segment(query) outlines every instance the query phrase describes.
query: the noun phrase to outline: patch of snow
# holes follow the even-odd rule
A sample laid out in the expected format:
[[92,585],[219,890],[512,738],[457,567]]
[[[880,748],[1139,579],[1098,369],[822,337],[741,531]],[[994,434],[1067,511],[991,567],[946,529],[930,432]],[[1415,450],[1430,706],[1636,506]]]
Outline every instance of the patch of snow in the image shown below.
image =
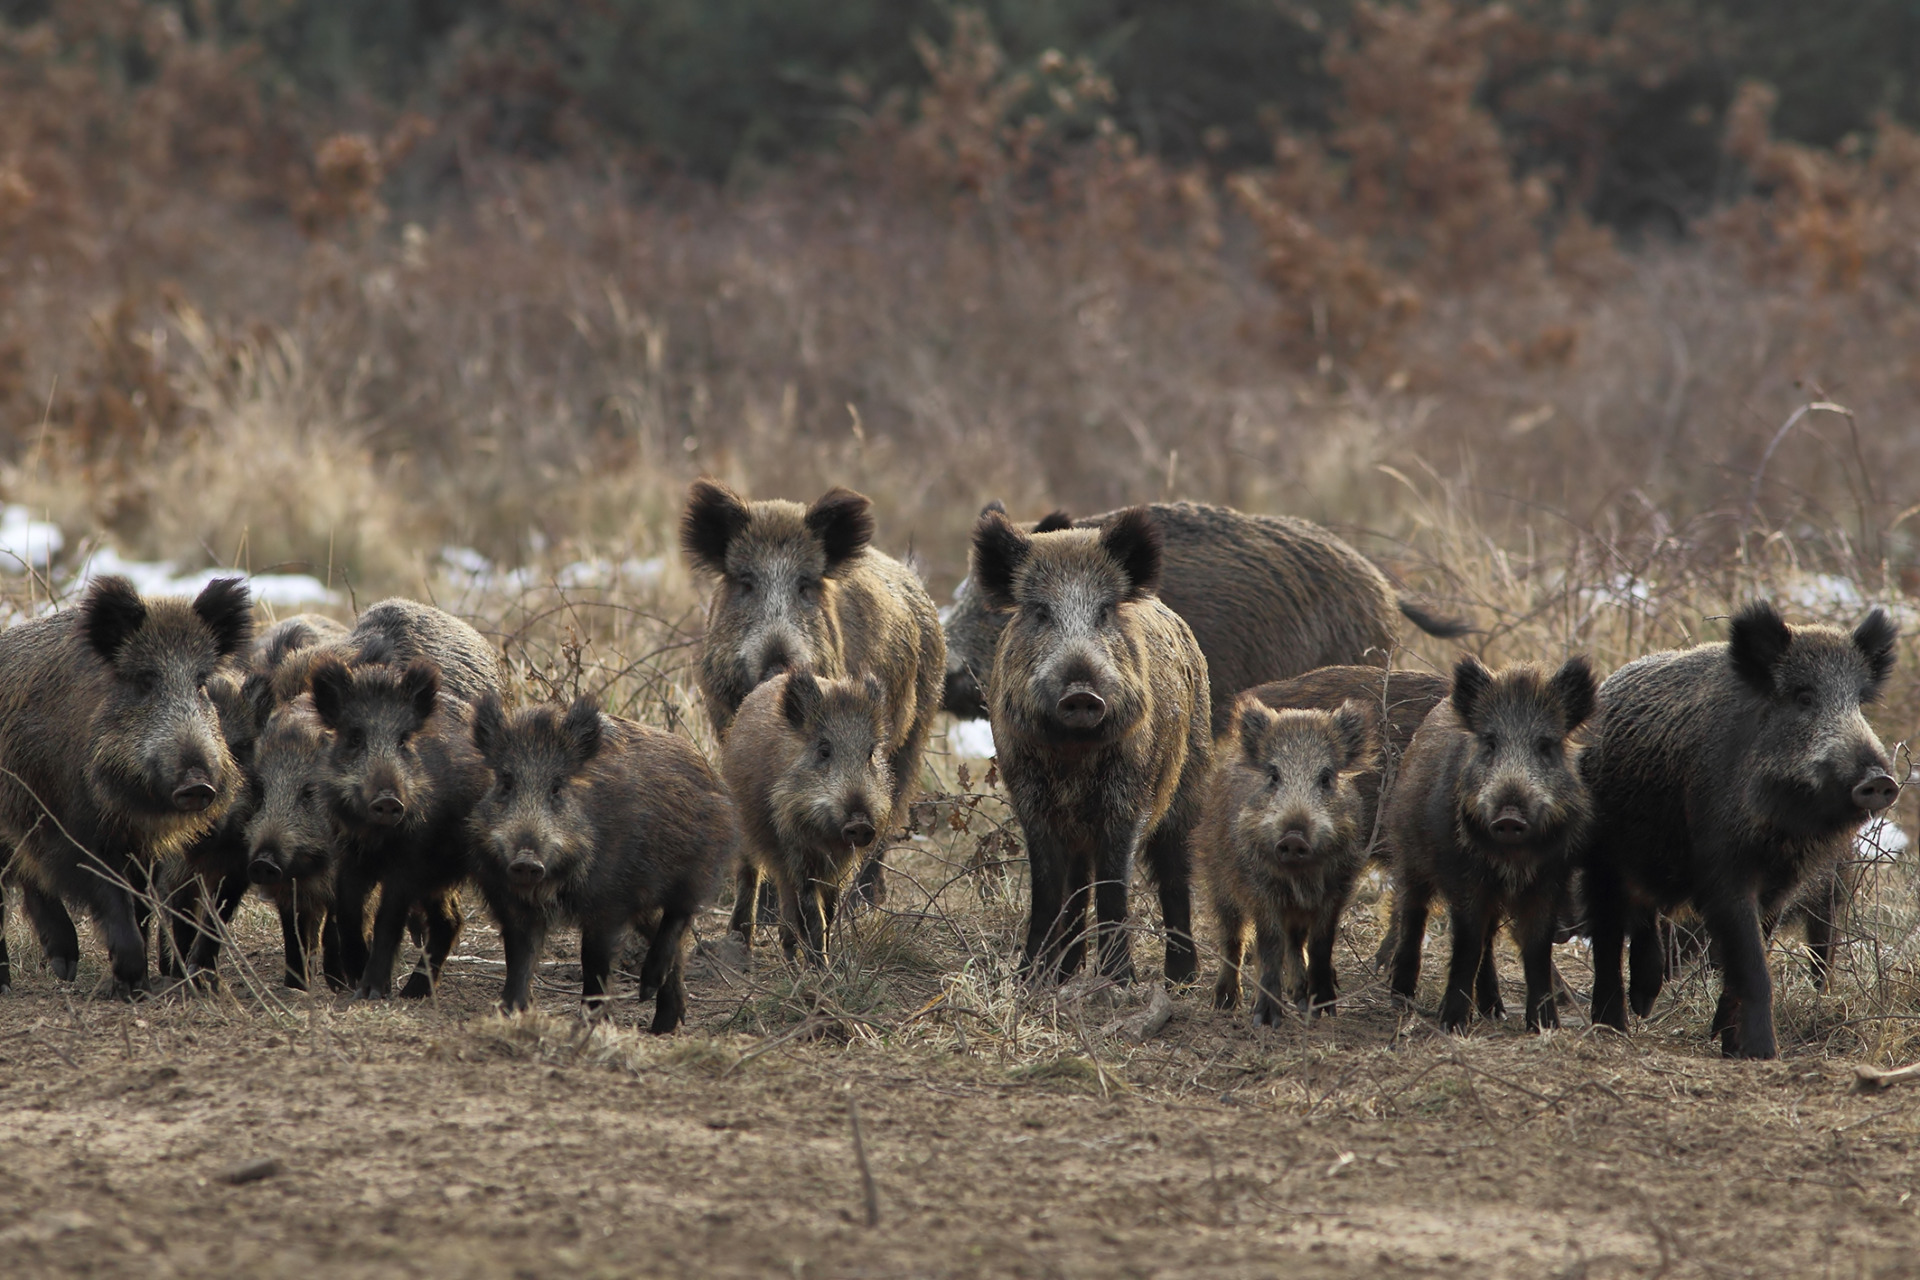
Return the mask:
[[464,590],[513,595],[548,584],[563,590],[585,590],[651,586],[658,582],[666,570],[664,557],[631,558],[621,561],[599,558],[575,561],[556,570],[550,577],[530,567],[503,570],[473,548],[450,546],[441,550],[440,559],[453,583]]
[[947,735],[949,750],[956,756],[985,759],[995,757],[996,751],[990,722],[984,718],[955,722],[949,729]]
[[45,568],[64,545],[63,534],[56,524],[35,519],[28,508],[17,504],[8,504],[0,508],[0,571],[12,574],[24,573],[30,568]]
[[1884,863],[1898,861],[1911,843],[1910,837],[1898,824],[1884,816],[1872,820],[1855,836],[1854,851],[1857,860]]
[[[108,546],[95,551],[66,585],[72,591],[101,576],[116,575],[128,578],[142,595],[195,595],[215,579],[235,576],[236,570],[211,568],[181,574],[171,563],[130,561]],[[341,602],[341,593],[328,589],[319,579],[307,574],[261,574],[245,576],[255,601],[278,607]]]

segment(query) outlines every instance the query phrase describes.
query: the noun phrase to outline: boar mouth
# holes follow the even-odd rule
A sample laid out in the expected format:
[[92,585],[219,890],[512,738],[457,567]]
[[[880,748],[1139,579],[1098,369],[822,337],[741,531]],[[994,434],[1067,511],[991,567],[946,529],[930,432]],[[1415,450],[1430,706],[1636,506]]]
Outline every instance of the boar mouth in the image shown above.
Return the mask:
[[1508,804],[1501,807],[1488,825],[1489,834],[1496,843],[1509,846],[1523,844],[1533,832],[1533,825],[1519,805]]
[[1892,806],[1898,799],[1901,788],[1899,783],[1889,774],[1883,770],[1876,769],[1852,788],[1851,797],[1855,806],[1869,815],[1881,813]]
[[1284,865],[1300,865],[1312,860],[1315,852],[1311,841],[1302,829],[1292,828],[1283,833],[1273,846],[1273,855],[1278,862]]
[[973,719],[988,716],[988,709],[980,683],[969,669],[964,667],[946,672],[942,707],[955,717]]

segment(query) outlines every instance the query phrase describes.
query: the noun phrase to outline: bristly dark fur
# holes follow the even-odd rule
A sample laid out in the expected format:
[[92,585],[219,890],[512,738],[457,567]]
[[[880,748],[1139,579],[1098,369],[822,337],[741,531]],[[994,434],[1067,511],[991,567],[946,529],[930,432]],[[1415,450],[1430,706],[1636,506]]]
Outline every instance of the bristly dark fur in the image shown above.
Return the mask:
[[252,601],[244,579],[235,577],[214,579],[197,595],[192,607],[214,635],[219,651],[223,657],[238,653],[250,643],[253,633]]
[[1875,607],[1852,633],[1853,644],[1867,657],[1873,685],[1862,701],[1876,701],[1895,664],[1898,626],[1884,608]]
[[977,522],[973,537],[972,579],[992,608],[1002,610],[1013,608],[1013,586],[1020,567],[1032,549],[1032,539],[1014,526],[1001,511],[988,510]]
[[1772,693],[1775,687],[1774,670],[1792,645],[1792,634],[1784,620],[1769,602],[1756,601],[1742,608],[1732,619],[1729,636],[1729,658],[1736,673],[1759,693]]
[[1130,584],[1128,600],[1138,600],[1156,593],[1160,583],[1163,549],[1162,531],[1150,507],[1141,506],[1123,510],[1101,533],[1101,545],[1122,568]]
[[80,606],[84,632],[91,647],[104,660],[111,663],[127,640],[142,627],[147,617],[147,607],[130,581],[119,576],[109,576],[94,580]]
[[[1057,509],[1045,516],[1036,524],[1032,532],[1036,535],[1064,530],[1073,527],[1073,519],[1066,511]],[[1004,507],[999,508],[1004,514]]]

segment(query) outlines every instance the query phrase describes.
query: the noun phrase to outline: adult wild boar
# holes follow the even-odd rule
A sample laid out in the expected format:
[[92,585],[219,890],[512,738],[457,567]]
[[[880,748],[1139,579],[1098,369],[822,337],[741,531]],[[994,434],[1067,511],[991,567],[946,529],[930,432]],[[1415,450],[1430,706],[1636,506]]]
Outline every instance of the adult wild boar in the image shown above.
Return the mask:
[[1241,966],[1251,929],[1260,963],[1259,995],[1252,1014],[1257,1025],[1279,1025],[1284,998],[1305,1014],[1332,1014],[1336,995],[1332,956],[1340,915],[1367,857],[1372,813],[1358,783],[1362,774],[1378,776],[1379,720],[1369,703],[1349,699],[1333,710],[1272,709],[1250,691],[1239,699],[1229,731],[1216,741],[1205,815],[1195,834],[1195,869],[1212,894],[1223,957],[1214,995],[1215,1007],[1236,1008],[1241,998]]
[[648,943],[639,976],[639,999],[656,1001],[652,1031],[669,1034],[685,1019],[683,956],[689,926],[737,855],[739,836],[732,801],[705,758],[684,738],[601,713],[593,699],[580,698],[563,711],[547,705],[508,714],[491,694],[474,709],[472,736],[494,779],[471,815],[475,878],[500,925],[507,966],[501,1006],[509,1012],[529,1007],[532,971],[551,923],[569,921],[579,926],[584,1001],[591,1012],[605,1006],[613,960],[623,937],[636,928]]
[[1097,921],[1100,971],[1115,980],[1130,980],[1134,972],[1126,926],[1135,855],[1143,853],[1158,886],[1166,932],[1165,974],[1173,982],[1191,982],[1196,972],[1190,913],[1189,835],[1200,815],[1211,755],[1208,668],[1188,625],[1154,595],[1161,579],[1161,544],[1156,517],[1144,506],[1122,513],[1102,528],[1024,534],[993,509],[982,516],[973,536],[973,579],[992,608],[1008,613],[988,685],[1000,768],[1027,843],[1032,882],[1032,908],[1025,947],[1027,967],[1067,977],[1083,962],[1085,916],[1090,895]]
[[1876,608],[1851,632],[1823,625],[1789,626],[1769,603],[1755,602],[1734,615],[1728,641],[1650,655],[1617,670],[1601,688],[1602,710],[1581,766],[1597,808],[1584,862],[1594,959],[1593,1022],[1624,1030],[1627,1015],[1620,968],[1623,937],[1635,928],[1631,1005],[1643,1017],[1650,1009],[1664,978],[1661,960],[1639,944],[1652,913],[1690,902],[1705,923],[1722,965],[1722,992],[1712,1025],[1726,1055],[1768,1059],[1777,1053],[1763,931],[1808,884],[1821,883],[1846,855],[1861,824],[1894,803],[1900,791],[1881,743],[1861,712],[1881,691],[1894,665],[1897,628],[1885,611]]
[[[1336,664],[1385,664],[1397,636],[1398,614],[1433,636],[1451,637],[1465,633],[1465,625],[1436,618],[1397,594],[1377,566],[1326,528],[1296,518],[1247,514],[1219,506],[1180,502],[1152,505],[1163,543],[1162,601],[1188,623],[1208,665],[1213,731],[1223,733],[1236,695],[1247,688]],[[943,708],[961,718],[989,715],[984,685],[1005,620],[971,578],[963,582],[943,617],[947,643]],[[1111,512],[1074,521],[1057,512],[1033,527],[1036,533],[1068,528],[1105,528],[1121,513]],[[995,500],[981,514],[1005,511]]]
[[71,977],[77,957],[54,954],[74,934],[60,900],[79,904],[105,932],[115,989],[126,994],[147,982],[145,919],[130,889],[147,882],[156,861],[185,847],[221,818],[241,781],[207,690],[208,683],[252,638],[250,595],[241,579],[216,579],[194,599],[142,598],[125,578],[105,577],[92,582],[79,606],[0,631],[0,840],[13,845],[8,874],[31,890],[28,909],[58,974]]
[[1463,656],[1455,666],[1450,700],[1435,707],[1409,745],[1385,820],[1395,864],[1395,954],[1391,986],[1395,995],[1411,1003],[1416,989],[1428,910],[1435,891],[1450,905],[1452,949],[1440,1020],[1449,1032],[1464,1028],[1476,1002],[1483,1017],[1503,1015],[1493,951],[1493,936],[1504,918],[1520,950],[1526,983],[1526,1025],[1530,1031],[1559,1025],[1553,987],[1552,949],[1575,850],[1587,829],[1592,808],[1571,737],[1592,714],[1596,682],[1585,658],[1573,657],[1551,674],[1535,664],[1519,663],[1491,672],[1472,656]]
[[[692,567],[717,579],[698,665],[698,679],[711,721],[724,741],[740,704],[753,689],[781,672],[806,668],[821,680],[876,675],[885,693],[888,723],[888,766],[893,779],[888,811],[905,814],[939,703],[946,654],[937,611],[914,571],[871,546],[874,523],[868,498],[841,487],[807,505],[777,500],[749,501],[716,481],[703,478],[692,485],[681,523],[681,544]],[[880,859],[887,833],[882,831],[861,874],[863,887],[877,899],[881,891]]]

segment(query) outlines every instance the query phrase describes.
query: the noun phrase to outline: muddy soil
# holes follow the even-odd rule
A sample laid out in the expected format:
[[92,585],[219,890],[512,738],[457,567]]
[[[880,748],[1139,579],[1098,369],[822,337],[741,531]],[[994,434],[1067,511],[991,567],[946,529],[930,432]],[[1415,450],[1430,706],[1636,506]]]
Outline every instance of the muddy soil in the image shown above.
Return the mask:
[[[0,1005],[0,1274],[176,1276],[1562,1276],[1911,1275],[1920,1264],[1920,1087],[1867,1097],[1849,1091],[1854,1069],[1809,1028],[1789,1028],[1780,1062],[1719,1061],[1684,990],[1630,1039],[1573,1026],[1539,1038],[1502,1023],[1456,1039],[1392,1010],[1356,936],[1342,954],[1344,1003],[1338,1017],[1269,1031],[1209,1008],[1203,992],[1175,993],[1173,1020],[1142,1045],[1110,1032],[1151,990],[1025,998],[953,977],[991,966],[925,942],[940,926],[869,915],[835,975],[796,983],[764,941],[749,975],[730,969],[718,913],[703,921],[691,1026],[670,1040],[645,1035],[646,1010],[627,1000],[599,1032],[577,1022],[567,938],[542,969],[538,1015],[509,1023],[490,1015],[500,976],[497,937],[475,918],[433,1002],[362,1005],[259,987],[230,963],[219,995],[166,994],[129,1006],[87,994],[101,960],[90,945],[78,988],[64,988],[30,958]],[[277,973],[277,931],[263,909],[242,913],[237,950],[258,973]],[[1017,936],[1010,914],[985,913],[966,945],[1011,954]],[[1582,986],[1578,953],[1563,948],[1569,979]],[[16,918],[14,952],[34,950]]]

